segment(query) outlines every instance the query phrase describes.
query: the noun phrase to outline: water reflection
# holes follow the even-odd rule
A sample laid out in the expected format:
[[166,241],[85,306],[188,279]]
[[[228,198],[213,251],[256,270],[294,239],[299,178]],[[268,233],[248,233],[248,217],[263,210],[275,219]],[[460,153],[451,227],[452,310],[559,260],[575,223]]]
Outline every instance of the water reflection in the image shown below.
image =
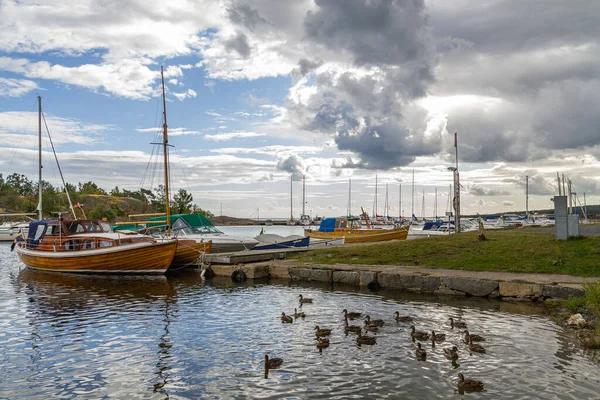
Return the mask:
[[[402,398],[456,398],[458,373],[484,382],[486,390],[473,396],[480,398],[591,398],[599,392],[598,367],[587,359],[573,342],[569,333],[547,319],[538,306],[468,298],[449,298],[392,292],[374,292],[336,285],[280,282],[235,284],[229,278],[203,282],[196,269],[165,277],[114,277],[59,274],[16,269],[14,264],[3,264],[0,327],[7,341],[0,351],[3,378],[0,382],[0,398],[82,397],[159,398],[282,398],[286,397],[307,398],[389,397]],[[343,308],[386,321],[376,334],[376,345],[358,346],[355,334],[344,330]],[[467,321],[471,332],[486,335],[486,354],[471,353],[464,341],[464,329],[452,329],[448,317]],[[446,334],[445,342],[420,341],[428,356],[419,360],[408,328],[414,323],[419,330]],[[300,310],[298,294],[314,299],[314,303],[301,305],[306,318],[295,318],[293,324],[281,324],[281,312],[291,315]],[[332,329],[329,347],[318,348],[314,326]],[[278,369],[265,369],[264,354],[285,359]],[[442,350],[457,345],[459,358],[449,361]],[[395,322],[394,311],[414,317],[414,322]]]

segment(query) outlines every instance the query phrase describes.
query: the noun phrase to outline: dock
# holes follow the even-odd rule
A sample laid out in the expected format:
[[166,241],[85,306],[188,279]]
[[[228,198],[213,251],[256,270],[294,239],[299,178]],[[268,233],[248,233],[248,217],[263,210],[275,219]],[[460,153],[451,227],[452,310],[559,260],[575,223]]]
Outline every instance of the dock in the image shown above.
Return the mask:
[[273,250],[251,250],[223,253],[213,253],[204,255],[204,261],[211,264],[222,264],[233,265],[243,263],[248,263],[261,262],[273,260],[281,260],[286,259],[286,254],[291,253],[302,252],[314,250],[308,247],[302,247],[298,248],[288,248]]

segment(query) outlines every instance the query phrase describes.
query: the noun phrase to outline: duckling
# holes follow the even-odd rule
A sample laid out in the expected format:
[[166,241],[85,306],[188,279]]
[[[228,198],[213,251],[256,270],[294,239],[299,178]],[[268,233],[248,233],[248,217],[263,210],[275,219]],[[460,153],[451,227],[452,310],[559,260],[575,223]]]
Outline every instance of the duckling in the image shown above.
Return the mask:
[[398,322],[412,322],[413,320],[413,318],[409,316],[400,316],[398,311],[397,311],[393,314],[395,315],[394,319]]
[[468,330],[466,330],[464,331],[465,337],[465,343],[467,343],[468,344],[471,339],[474,342],[486,341],[487,340],[483,337],[479,335],[474,335],[470,334]]
[[411,332],[411,337],[417,339],[424,340],[428,340],[430,336],[430,335],[425,332],[420,331],[416,331],[414,326],[413,324],[410,328]]
[[425,350],[421,347],[421,343],[419,342],[417,342],[417,346],[416,353],[417,358],[421,359],[425,359],[427,354]]
[[375,326],[380,327],[384,326],[385,322],[383,320],[379,319],[375,320],[371,320],[370,316],[368,314],[365,318],[365,320],[367,323],[367,325]]
[[265,365],[265,369],[274,368],[276,368],[282,365],[283,361],[283,359],[279,358],[275,358],[269,359],[268,355],[265,355],[264,363]]
[[308,303],[312,303],[313,301],[313,299],[311,298],[304,298],[302,294],[298,295],[300,304]]
[[454,328],[454,327],[459,328],[467,328],[467,326],[466,322],[460,321],[454,321],[452,317],[449,318],[449,319],[451,323],[451,327]]
[[281,321],[284,323],[293,323],[293,318],[291,316],[287,316],[284,312],[282,312],[281,317]]
[[458,359],[458,348],[455,346],[451,347],[453,348],[446,348],[444,349],[444,353],[447,359],[454,360]]
[[367,321],[365,319],[364,330],[366,331],[375,332],[373,333],[378,332],[378,327],[374,325],[369,325]]
[[471,337],[469,337],[469,349],[474,352],[482,353],[486,353],[486,349],[482,346],[478,344],[473,344],[473,342]]
[[317,336],[317,343],[316,345],[318,349],[322,349],[328,347],[330,343],[331,342],[327,339],[322,339],[322,338]]
[[458,380],[457,385],[459,390],[470,391],[479,391],[483,390],[484,386],[483,382],[477,380],[469,379],[465,379],[462,373],[458,373]]
[[376,339],[375,337],[367,336],[362,336],[362,332],[360,330],[358,333],[357,339],[357,344],[373,345],[376,344]]
[[346,308],[342,311],[344,314],[344,318],[347,319],[353,320],[358,318],[361,317],[362,314],[358,312],[348,312]]
[[438,342],[443,341],[446,339],[446,335],[444,334],[437,334],[432,330],[430,337],[433,342],[438,341]]
[[318,326],[317,326],[313,329],[315,329],[316,336],[326,336],[330,335],[332,330],[330,329],[322,329]]
[[297,312],[297,310],[298,309],[294,308],[294,312],[293,316],[296,318],[305,318],[305,313],[303,312]]
[[345,323],[345,325],[344,330],[346,334],[350,332],[355,333],[361,331],[361,327],[357,325],[348,325],[348,321],[346,318]]

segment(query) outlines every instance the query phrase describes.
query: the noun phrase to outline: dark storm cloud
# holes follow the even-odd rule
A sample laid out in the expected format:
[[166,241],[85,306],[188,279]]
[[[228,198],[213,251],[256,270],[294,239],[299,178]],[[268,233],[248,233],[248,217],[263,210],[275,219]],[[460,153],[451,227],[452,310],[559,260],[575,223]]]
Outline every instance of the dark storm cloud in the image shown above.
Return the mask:
[[303,163],[301,158],[296,155],[288,155],[279,158],[276,168],[281,171],[287,172],[292,174],[292,180],[301,180],[304,173],[304,168]]
[[230,51],[233,50],[237,52],[241,56],[244,58],[249,58],[251,50],[248,41],[247,36],[241,32],[237,32],[236,35],[229,39],[224,42],[225,48]]
[[556,182],[554,178],[540,175],[533,171],[526,171],[525,175],[514,176],[514,177],[505,179],[504,181],[512,184],[519,188],[523,188],[523,193],[525,193],[527,180],[526,176],[529,176],[528,181],[528,191],[529,195],[557,195],[558,193]]
[[[350,61],[362,69],[345,71],[339,68],[326,68],[316,73],[311,83],[317,91],[302,102],[287,105],[291,115],[303,129],[329,134],[334,138],[339,149],[353,151],[358,157],[358,161],[349,161],[343,166],[376,169],[382,169],[411,163],[418,156],[439,153],[440,141],[423,136],[424,124],[422,120],[416,130],[410,127],[403,114],[404,108],[427,94],[427,87],[433,80],[434,53],[423,0],[365,1],[352,0],[345,2],[322,0],[316,2],[318,9],[307,13],[304,21],[305,37],[314,44],[327,48],[326,54]],[[304,76],[319,66],[301,59],[297,74]]]
[[428,50],[428,39],[424,32],[427,19],[424,2],[420,0],[399,0],[377,1],[349,0],[344,1],[332,0],[315,0],[319,10],[308,12],[304,21],[305,31],[308,38],[333,50],[345,50],[353,54],[355,63],[359,65],[396,65],[425,58],[425,54]]
[[259,12],[248,5],[236,2],[229,5],[226,10],[228,18],[235,24],[241,25],[245,27],[250,30],[253,30],[257,25],[268,22],[260,16]]

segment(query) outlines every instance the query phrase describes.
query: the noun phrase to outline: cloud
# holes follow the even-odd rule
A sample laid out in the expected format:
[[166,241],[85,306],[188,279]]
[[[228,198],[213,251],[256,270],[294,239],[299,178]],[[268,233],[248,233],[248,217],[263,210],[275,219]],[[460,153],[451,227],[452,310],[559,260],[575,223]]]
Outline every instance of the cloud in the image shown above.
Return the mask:
[[[538,174],[534,171],[527,171],[528,181],[528,187],[529,195],[549,195],[558,194],[556,182],[555,182],[554,178],[549,177]],[[506,182],[514,185],[525,190],[527,180],[526,175],[519,175],[503,180]]]
[[0,96],[11,97],[20,97],[30,92],[31,91],[39,88],[36,82],[30,80],[6,78],[0,77]]
[[513,207],[515,206],[515,202],[513,201],[503,201],[502,205],[505,207]]
[[477,196],[506,196],[511,194],[508,191],[488,188],[485,188],[476,184],[471,184],[468,189],[468,193]]
[[306,169],[304,165],[303,160],[298,156],[294,154],[289,155],[278,155],[277,160],[277,164],[276,168],[281,171],[282,171],[292,174],[292,180],[301,180],[305,173]]
[[188,89],[187,91],[179,93],[173,92],[171,92],[171,94],[181,101],[185,100],[187,98],[194,98],[198,95],[197,94],[193,89]]
[[267,136],[263,133],[249,132],[232,132],[228,133],[208,134],[204,137],[209,140],[220,141],[226,141],[234,139],[239,139],[252,138],[256,137]]
[[[199,135],[203,133],[200,131],[195,130],[191,130],[182,127],[174,128],[168,127],[168,136],[174,136],[195,135]],[[135,131],[143,133],[153,133],[160,136],[162,135],[162,127],[157,128],[136,128]]]
[[245,34],[241,32],[237,32],[234,36],[224,42],[225,49],[231,51],[231,50],[235,51],[242,57],[246,59],[250,56],[250,50],[251,52],[250,46],[248,43],[248,39]]

